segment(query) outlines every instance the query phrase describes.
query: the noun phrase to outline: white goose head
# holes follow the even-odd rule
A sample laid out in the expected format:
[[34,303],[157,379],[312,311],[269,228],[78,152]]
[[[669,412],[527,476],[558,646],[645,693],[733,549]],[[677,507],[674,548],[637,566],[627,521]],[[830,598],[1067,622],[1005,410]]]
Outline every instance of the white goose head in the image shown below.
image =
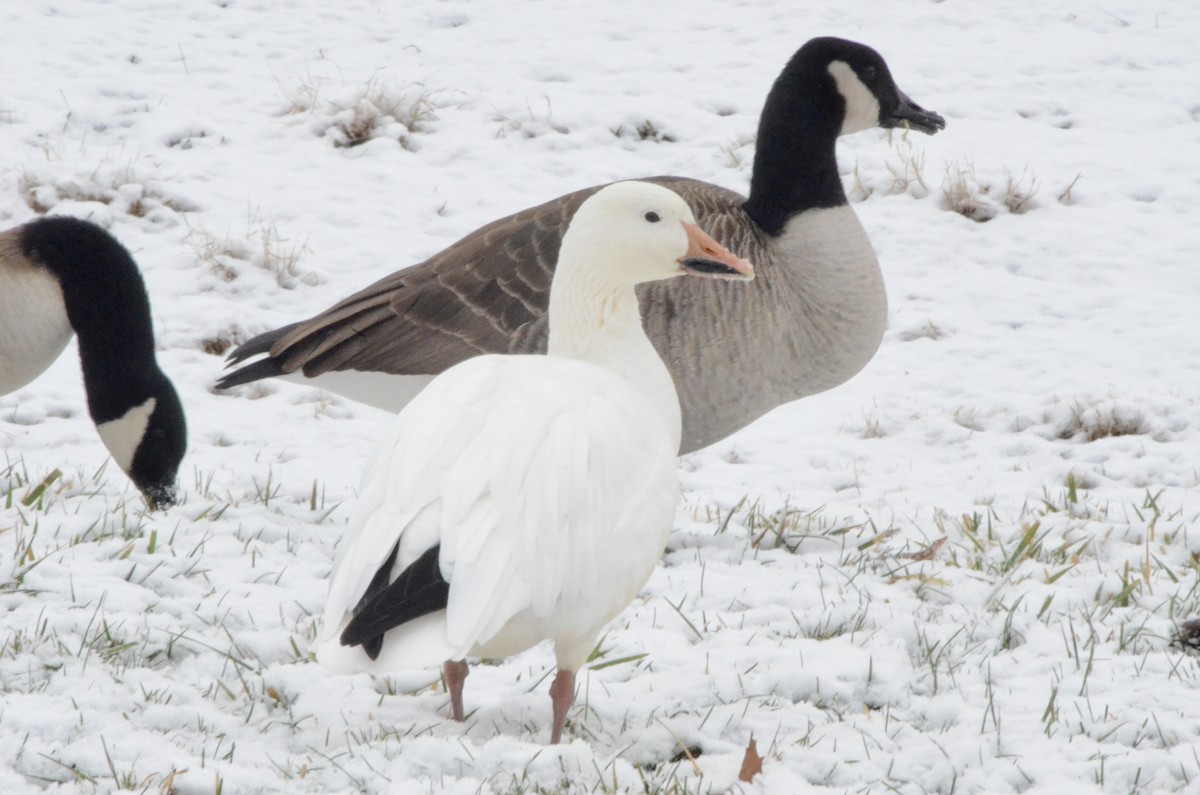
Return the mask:
[[627,286],[685,275],[726,280],[747,280],[753,278],[753,269],[750,263],[732,254],[699,227],[689,206],[678,194],[660,185],[628,180],[606,186],[587,199],[577,210],[563,239],[554,282],[581,277],[618,286]]
[[665,426],[673,429],[677,447],[681,430],[679,400],[670,374],[644,330],[636,284],[687,275],[705,278],[749,280],[753,276],[752,265],[726,250],[697,226],[691,209],[678,194],[660,185],[641,182],[620,182],[603,187],[580,204],[563,238],[549,296],[547,354],[588,361],[612,372],[633,384],[662,412]]

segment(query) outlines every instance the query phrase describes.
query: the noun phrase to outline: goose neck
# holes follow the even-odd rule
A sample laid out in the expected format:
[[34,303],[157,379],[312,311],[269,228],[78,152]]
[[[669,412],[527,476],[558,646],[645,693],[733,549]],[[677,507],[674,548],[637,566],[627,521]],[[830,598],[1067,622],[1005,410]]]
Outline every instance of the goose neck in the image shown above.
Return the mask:
[[669,372],[644,330],[636,291],[632,285],[607,282],[595,275],[605,269],[601,266],[589,269],[560,268],[552,282],[549,305],[549,329],[547,354],[586,361],[609,370],[628,381],[653,402],[678,435],[681,421],[678,397]]
[[552,284],[549,305],[549,334],[547,352],[552,355],[586,360],[616,370],[624,376],[628,367],[613,365],[633,358],[635,367],[644,367],[643,354],[653,349],[642,327],[640,311],[636,293],[631,285],[614,284],[596,277],[594,268],[590,274],[577,268],[568,268],[557,273]]
[[772,236],[781,234],[789,219],[806,210],[836,206],[847,203],[836,161],[836,141],[840,132],[845,103],[830,75],[793,62],[779,77],[768,96],[759,123],[749,196],[744,209],[762,229]]

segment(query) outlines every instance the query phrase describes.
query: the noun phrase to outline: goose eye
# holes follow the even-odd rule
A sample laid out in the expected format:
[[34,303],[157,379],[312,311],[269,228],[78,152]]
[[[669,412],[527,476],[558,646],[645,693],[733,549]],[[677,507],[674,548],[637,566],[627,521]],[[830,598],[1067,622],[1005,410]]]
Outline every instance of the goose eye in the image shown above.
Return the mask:
[[646,221],[653,223],[659,222],[661,219],[657,213],[653,211],[649,211],[644,216]]
[[862,71],[861,77],[864,82],[870,82],[874,80],[876,76],[876,68],[873,66],[866,66]]

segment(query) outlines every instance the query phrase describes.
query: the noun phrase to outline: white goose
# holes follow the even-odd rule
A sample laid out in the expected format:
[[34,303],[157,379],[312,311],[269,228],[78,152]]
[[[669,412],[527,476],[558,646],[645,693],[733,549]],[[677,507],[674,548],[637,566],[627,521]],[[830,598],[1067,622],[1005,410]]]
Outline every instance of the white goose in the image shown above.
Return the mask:
[[446,370],[400,412],[364,472],[357,508],[337,554],[317,652],[318,661],[335,670],[372,672],[443,664],[454,718],[461,721],[465,656],[504,657],[550,639],[554,643],[558,673],[550,689],[553,706],[552,743],[558,743],[574,692],[574,678],[605,624],[627,605],[648,578],[667,541],[678,497],[676,466],[681,414],[671,377],[642,328],[635,284],[687,274],[722,279],[749,279],[754,271],[699,229],[687,204],[666,187],[627,181],[601,189],[579,207],[564,238],[549,301],[550,325],[547,356],[480,356]]
[[[700,224],[732,252],[755,263],[758,278],[744,289],[690,279],[646,285],[639,292],[647,332],[674,377],[683,411],[682,453],[717,442],[779,405],[838,386],[859,371],[877,351],[885,326],[888,304],[875,252],[844,193],[835,158],[837,137],[875,127],[909,127],[932,135],[946,124],[941,117],[918,106],[898,89],[883,58],[868,46],[836,38],[815,38],[800,48],[779,75],[763,106],[748,198],[713,184],[678,176],[652,178],[685,197]],[[284,376],[395,412],[436,373],[479,353],[534,353],[546,350],[545,308],[560,241],[576,207],[599,188],[579,190],[484,226],[424,262],[387,276],[312,318],[261,334],[230,354],[230,365],[246,363],[218,381],[221,388],[273,376]]]
[[172,384],[156,363],[148,297],[140,272],[127,250],[103,229],[86,221],[62,216],[43,218],[0,233],[0,395],[12,392],[31,382],[57,359],[74,333],[77,337],[89,411],[101,438],[117,464],[132,479],[153,509],[176,502],[176,473],[186,448],[186,425],[182,406]]

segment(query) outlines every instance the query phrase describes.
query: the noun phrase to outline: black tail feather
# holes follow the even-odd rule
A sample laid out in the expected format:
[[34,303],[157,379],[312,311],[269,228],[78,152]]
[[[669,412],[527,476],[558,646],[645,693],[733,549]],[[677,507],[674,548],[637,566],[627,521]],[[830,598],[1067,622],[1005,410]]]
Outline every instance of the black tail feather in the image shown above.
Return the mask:
[[448,603],[449,584],[441,575],[439,559],[441,545],[434,545],[410,565],[391,584],[386,584],[397,555],[396,547],[374,576],[366,592],[354,611],[354,616],[340,636],[340,644],[348,646],[361,645],[372,660],[377,659],[382,647],[384,633],[402,624],[446,607]]
[[[398,542],[384,563],[376,572],[363,595],[353,610],[355,616],[362,612],[373,599],[388,586],[390,575],[398,553]],[[377,659],[382,648],[383,634],[362,643],[364,650],[372,660]]]

